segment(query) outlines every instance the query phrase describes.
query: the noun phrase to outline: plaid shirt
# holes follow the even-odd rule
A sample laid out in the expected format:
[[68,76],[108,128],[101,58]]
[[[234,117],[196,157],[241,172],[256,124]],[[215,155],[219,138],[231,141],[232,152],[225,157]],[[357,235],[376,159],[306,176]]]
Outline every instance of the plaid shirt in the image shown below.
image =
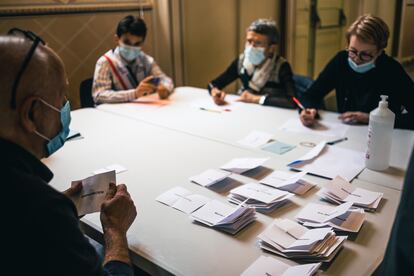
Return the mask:
[[[96,63],[92,91],[92,96],[96,104],[107,103],[114,103],[127,102],[135,100],[135,91],[136,87],[130,87],[126,90],[124,89],[115,75],[108,60],[103,56],[101,56]],[[124,67],[128,66],[130,70],[134,75],[138,83],[148,76],[155,76],[161,79],[160,84],[166,87],[171,93],[174,87],[172,80],[161,70],[152,57],[142,52],[142,54],[135,60],[131,63],[127,63],[119,54],[118,46],[115,50],[111,50],[106,54],[111,54],[111,57],[115,57]],[[126,70],[122,68],[115,68],[118,70]],[[115,67],[118,63],[114,63]]]

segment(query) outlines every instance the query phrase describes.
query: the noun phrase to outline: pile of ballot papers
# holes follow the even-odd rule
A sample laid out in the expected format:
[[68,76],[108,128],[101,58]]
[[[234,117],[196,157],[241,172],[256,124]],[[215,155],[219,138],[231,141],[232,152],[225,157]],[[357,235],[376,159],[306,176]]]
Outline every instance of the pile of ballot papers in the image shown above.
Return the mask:
[[269,158],[235,158],[230,161],[222,166],[221,165],[221,169],[235,173],[240,174],[256,168],[263,165]]
[[363,209],[359,208],[352,208],[352,202],[348,202],[342,204],[338,206],[331,206],[313,203],[310,203],[303,208],[296,217],[296,220],[300,222],[304,226],[315,228],[320,227],[325,227],[329,226],[334,228],[336,230],[355,233],[359,231],[365,220],[365,213]]
[[275,171],[260,181],[260,183],[271,186],[275,188],[293,193],[298,195],[302,195],[315,186],[315,184],[305,179],[304,178],[307,173],[308,172],[304,171],[299,173],[295,173],[282,171]]
[[231,234],[235,234],[252,222],[256,219],[256,213],[254,209],[246,206],[242,204],[236,207],[233,207],[216,200],[211,200],[203,206],[191,214],[191,218],[195,221],[214,228]]
[[322,263],[314,263],[299,265],[289,265],[282,262],[272,257],[268,256],[261,256],[240,275],[242,276],[251,276],[264,275],[269,276],[273,275],[290,276],[311,276],[315,274],[318,270],[321,264]]
[[374,211],[376,210],[383,196],[383,193],[375,192],[360,188],[353,185],[338,175],[337,177],[332,180],[322,189],[316,194],[327,201],[339,204],[346,202],[352,202],[353,206],[361,207],[365,209],[365,210]]
[[230,172],[218,169],[209,169],[198,175],[190,177],[189,179],[190,181],[205,187],[208,187],[213,185],[225,179],[232,174]]
[[287,258],[300,260],[303,261],[311,261],[330,262],[339,251],[347,237],[345,236],[337,236],[331,227],[309,229],[292,220],[286,219],[275,219],[275,221],[263,232],[258,236],[260,246],[262,249]]
[[187,214],[190,214],[211,200],[211,199],[202,195],[192,193],[192,192],[182,187],[175,187],[165,192],[156,198],[157,201]]
[[168,206],[190,215],[190,217],[193,221],[227,232],[231,234],[235,234],[256,219],[256,213],[254,209],[247,206],[242,203],[236,207],[209,198],[202,195],[195,194],[188,190],[182,187],[175,187],[159,195],[156,200]]
[[229,201],[233,203],[240,204],[243,202],[249,206],[255,208],[259,212],[269,212],[287,203],[289,198],[295,195],[288,192],[279,190],[256,183],[248,183],[236,188],[231,190],[228,196]]

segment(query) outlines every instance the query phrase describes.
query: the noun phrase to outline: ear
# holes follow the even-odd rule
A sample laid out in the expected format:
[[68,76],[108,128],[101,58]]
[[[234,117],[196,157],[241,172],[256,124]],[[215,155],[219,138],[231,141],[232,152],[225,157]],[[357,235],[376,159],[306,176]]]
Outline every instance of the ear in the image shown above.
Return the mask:
[[40,112],[41,113],[40,109],[38,105],[39,98],[35,96],[30,96],[28,97],[22,101],[18,108],[18,120],[23,130],[29,133],[34,133],[34,132],[37,128],[35,121],[39,122],[41,116]]
[[117,34],[114,34],[114,40],[116,45],[118,45],[120,40],[120,39]]
[[276,53],[276,49],[277,45],[275,44],[271,44],[273,45],[270,45],[268,53],[270,53],[268,54],[272,56]]

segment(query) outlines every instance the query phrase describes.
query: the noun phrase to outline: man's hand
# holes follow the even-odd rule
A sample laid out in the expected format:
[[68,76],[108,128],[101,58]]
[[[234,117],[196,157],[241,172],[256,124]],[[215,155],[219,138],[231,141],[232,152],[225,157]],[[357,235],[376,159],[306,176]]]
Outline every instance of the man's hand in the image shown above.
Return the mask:
[[258,104],[262,96],[260,95],[255,95],[246,90],[240,95],[240,97],[236,100],[238,101],[248,103],[254,103]]
[[81,192],[82,188],[82,181],[75,181],[77,182],[73,182],[72,186],[66,190],[61,193],[65,194],[67,197],[71,198],[75,196]]
[[305,109],[301,111],[300,115],[300,119],[304,126],[310,127],[313,126],[316,121],[316,118],[317,110],[312,108],[313,109]]
[[100,218],[104,229],[109,229],[120,233],[125,234],[131,225],[135,218],[137,214],[136,208],[133,201],[130,196],[125,185],[121,184],[117,186],[111,182],[109,188],[101,207],[101,213]]
[[228,103],[225,100],[226,93],[225,92],[214,87],[211,91],[211,95],[213,98],[214,102],[218,105],[225,105]]
[[137,98],[154,93],[156,90],[156,86],[150,82],[155,77],[153,76],[148,76],[140,82],[138,86],[135,90],[135,98]]
[[169,97],[170,93],[168,89],[164,86],[161,84],[159,84],[157,88],[157,92],[159,96],[160,99],[167,99]]
[[358,112],[344,112],[346,113],[342,113],[338,118],[338,119],[342,120],[343,123],[352,124],[360,123],[361,124],[368,124],[369,120],[369,115],[368,113]]
[[133,222],[137,214],[136,208],[133,201],[130,196],[125,185],[121,184],[117,186],[111,182],[108,191],[102,204],[100,217],[104,233],[105,245],[105,257],[104,264],[110,261],[119,261],[130,264],[130,261],[128,249],[128,244],[126,236],[127,231]]

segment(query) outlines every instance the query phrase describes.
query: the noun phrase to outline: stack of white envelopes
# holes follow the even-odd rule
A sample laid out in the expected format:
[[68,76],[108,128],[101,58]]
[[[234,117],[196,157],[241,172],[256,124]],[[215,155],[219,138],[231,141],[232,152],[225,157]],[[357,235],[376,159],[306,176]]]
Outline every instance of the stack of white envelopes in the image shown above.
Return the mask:
[[303,208],[296,217],[296,220],[303,224],[305,226],[314,228],[330,226],[337,230],[342,231],[351,232],[355,233],[359,231],[365,220],[366,215],[363,209],[359,208],[352,208],[352,202],[348,202],[342,204],[338,206],[331,206],[313,203],[310,203]]
[[311,261],[330,262],[339,251],[347,237],[345,236],[337,236],[331,227],[310,229],[307,228],[294,221],[287,219],[275,219],[275,221],[262,233],[258,236],[260,247],[265,250],[287,258],[305,261]]
[[227,177],[231,175],[231,172],[226,171],[218,169],[209,169],[200,174],[190,177],[189,180],[193,182],[202,186],[207,187],[211,186],[227,178]]
[[297,275],[306,276],[310,276],[315,274],[318,270],[321,264],[322,263],[314,263],[299,265],[289,265],[284,263],[280,261],[275,258],[268,256],[260,256],[257,260],[242,273],[241,276],[271,275],[292,276],[299,276]]
[[249,206],[255,208],[259,212],[269,212],[287,203],[289,198],[295,195],[291,193],[272,188],[267,186],[256,183],[248,183],[239,187],[238,187],[231,190],[228,196],[229,201],[233,203],[239,204],[243,202]]
[[271,186],[275,188],[293,193],[298,195],[302,195],[315,186],[315,184],[305,179],[304,178],[307,173],[306,171],[296,173],[281,171],[275,171],[260,181],[260,183]]
[[239,205],[236,207],[230,206],[226,204],[216,200],[211,200],[203,206],[191,214],[191,218],[195,221],[225,232],[232,234],[235,234],[252,222],[256,219],[256,213],[254,209],[243,205]]
[[248,171],[256,168],[263,165],[269,158],[235,158],[230,161],[222,166],[220,168],[224,170],[239,174],[241,174]]
[[354,206],[361,207],[369,211],[375,211],[377,208],[383,196],[383,193],[370,191],[362,188],[357,187],[353,185],[338,175],[337,177],[332,180],[322,189],[316,194],[327,201],[339,204],[346,202],[352,202]]

